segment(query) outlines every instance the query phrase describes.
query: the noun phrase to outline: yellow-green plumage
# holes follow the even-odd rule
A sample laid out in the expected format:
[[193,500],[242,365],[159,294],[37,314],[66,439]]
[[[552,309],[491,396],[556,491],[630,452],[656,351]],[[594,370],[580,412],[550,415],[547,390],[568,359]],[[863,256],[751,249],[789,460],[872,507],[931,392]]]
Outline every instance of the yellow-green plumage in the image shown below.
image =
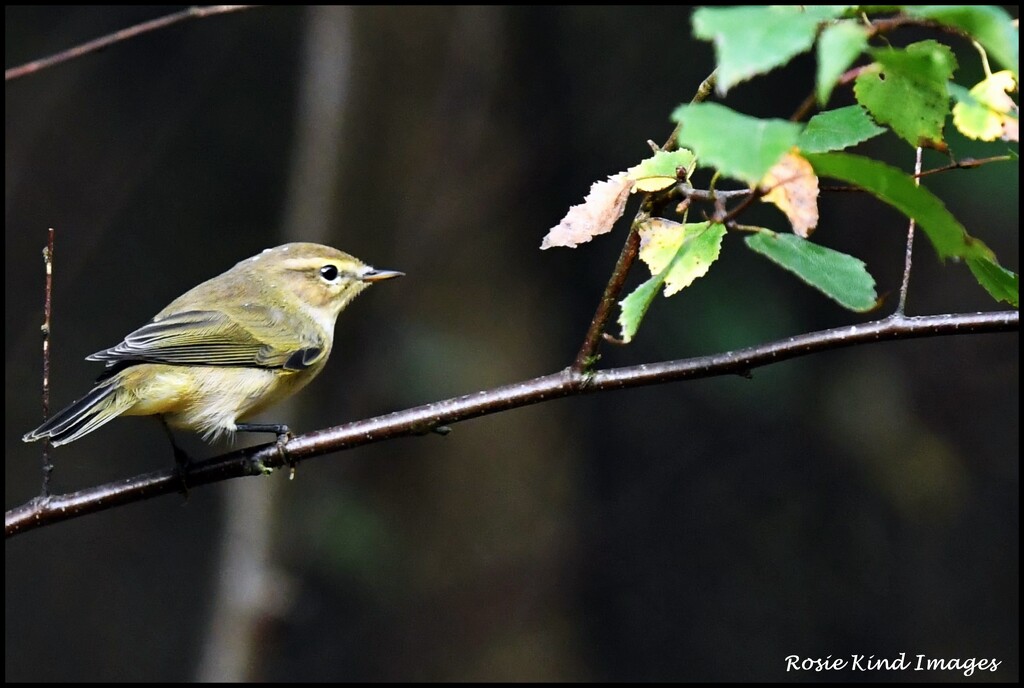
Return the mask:
[[89,393],[22,438],[31,441],[49,437],[56,446],[76,440],[120,415],[162,415],[169,425],[202,433],[207,439],[236,430],[236,422],[259,412],[301,389],[323,369],[332,348],[335,319],[350,301],[372,282],[402,275],[398,272],[372,269],[354,257],[330,247],[308,243],[294,243],[267,250],[183,294],[118,345],[89,356],[87,360],[104,361],[109,368]]

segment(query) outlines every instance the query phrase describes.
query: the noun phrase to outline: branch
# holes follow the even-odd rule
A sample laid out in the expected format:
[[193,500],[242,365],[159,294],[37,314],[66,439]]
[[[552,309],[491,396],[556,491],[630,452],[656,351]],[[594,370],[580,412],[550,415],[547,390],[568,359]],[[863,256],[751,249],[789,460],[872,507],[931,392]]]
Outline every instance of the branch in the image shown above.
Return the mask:
[[[817,104],[817,100],[816,91],[812,91],[801,103],[790,117],[789,120],[793,122],[798,122],[805,118]],[[866,65],[862,65],[850,69],[839,77],[835,86],[844,86],[854,81],[859,74],[865,69]]]
[[918,170],[914,173],[917,179],[934,174],[959,169],[973,169],[990,163],[997,162],[1011,161],[1015,158],[1010,155],[1000,155],[979,159],[967,158],[953,162],[947,165],[922,171]]
[[[813,353],[874,342],[960,334],[1019,331],[1019,311],[1004,311],[998,312],[911,317],[894,316],[878,321],[810,333],[735,351],[693,358],[583,373],[568,369],[538,378],[305,434],[290,441],[281,452],[275,443],[241,450],[190,465],[184,478],[191,488],[237,477],[259,475],[318,456],[402,436],[420,435],[453,423],[554,399],[601,391],[736,374],[744,375],[753,369]],[[180,490],[182,477],[175,469],[166,469],[68,494],[34,499],[5,513],[5,536],[9,537],[39,527]]]
[[[45,270],[44,320],[41,330],[43,341],[42,415],[45,422],[49,417],[50,407],[50,375],[52,311],[53,272],[55,230],[51,227],[48,231],[48,237],[47,244],[43,251]],[[42,450],[42,475],[41,496],[45,498],[50,495],[50,480],[54,468],[51,457],[52,451],[51,439],[45,438]]]
[[752,194],[752,189],[724,190],[706,189],[695,189],[688,183],[684,182],[677,185],[677,189],[680,194],[686,198],[702,201],[713,202],[731,198],[742,198]]
[[[571,372],[580,373],[589,370],[595,360],[596,352],[605,327],[624,285],[630,269],[636,258],[640,244],[639,229],[640,224],[651,216],[653,208],[652,194],[647,194],[631,224],[627,238],[597,307],[582,344],[571,366]],[[691,103],[703,102],[712,93],[716,80],[716,72],[714,71],[699,85]],[[681,122],[673,130],[662,149],[666,151],[675,150],[678,146],[677,138],[681,127]]]
[[[1013,161],[1014,157],[1010,155],[999,155],[980,159],[966,158],[939,167],[921,171],[916,165],[913,177],[917,180],[930,175],[961,169],[972,169],[996,162]],[[821,192],[848,193],[866,193],[864,189],[856,186],[840,185],[819,187]]]
[[572,370],[577,373],[582,373],[590,368],[594,362],[599,340],[625,283],[629,271],[637,256],[640,242],[639,225],[651,216],[649,195],[643,202],[640,209],[631,224],[627,238],[597,307],[580,349],[572,365]]
[[192,7],[173,14],[139,24],[87,42],[47,57],[5,70],[5,81],[13,80],[102,49],[119,42],[190,19],[204,17],[247,9],[255,5],[220,5],[218,6]]
[[[912,268],[912,259],[916,221],[912,216],[909,221],[905,254],[905,263],[897,307],[895,312],[897,316],[903,316],[905,311],[906,302],[909,286],[910,273]],[[919,145],[916,149],[915,168],[915,185],[919,187],[921,174],[922,162],[922,149]]]

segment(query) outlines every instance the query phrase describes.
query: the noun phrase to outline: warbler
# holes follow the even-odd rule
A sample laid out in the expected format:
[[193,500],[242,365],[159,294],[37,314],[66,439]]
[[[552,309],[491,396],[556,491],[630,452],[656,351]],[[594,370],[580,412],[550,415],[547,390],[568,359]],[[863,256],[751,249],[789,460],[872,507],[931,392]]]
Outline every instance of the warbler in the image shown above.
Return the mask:
[[89,392],[22,437],[26,442],[49,438],[55,447],[75,441],[121,415],[157,415],[170,427],[198,432],[208,441],[238,431],[287,433],[286,426],[239,422],[299,391],[321,372],[331,352],[336,320],[341,311],[370,284],[404,275],[399,271],[375,269],[337,249],[313,243],[291,243],[266,250],[186,292],[115,346],[88,356],[87,360],[104,362],[107,368]]

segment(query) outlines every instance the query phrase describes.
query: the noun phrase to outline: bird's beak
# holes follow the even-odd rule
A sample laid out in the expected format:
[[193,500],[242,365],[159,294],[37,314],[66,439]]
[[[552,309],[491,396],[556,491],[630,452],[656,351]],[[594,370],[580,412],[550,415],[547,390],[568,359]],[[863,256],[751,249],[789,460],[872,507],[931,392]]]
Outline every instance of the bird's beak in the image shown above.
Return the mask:
[[361,275],[360,279],[364,282],[374,282],[381,281],[404,276],[405,273],[398,271],[382,269],[371,269]]

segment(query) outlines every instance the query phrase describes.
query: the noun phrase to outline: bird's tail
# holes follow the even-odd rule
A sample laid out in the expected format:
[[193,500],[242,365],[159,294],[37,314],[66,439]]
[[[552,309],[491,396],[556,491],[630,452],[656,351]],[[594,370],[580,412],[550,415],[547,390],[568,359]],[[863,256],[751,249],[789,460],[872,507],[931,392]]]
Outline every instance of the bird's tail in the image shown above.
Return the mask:
[[134,402],[130,394],[125,394],[119,383],[119,376],[114,376],[101,382],[82,398],[74,402],[47,420],[39,427],[23,436],[23,441],[28,442],[49,438],[54,446],[58,446],[69,443],[95,430],[128,410]]

